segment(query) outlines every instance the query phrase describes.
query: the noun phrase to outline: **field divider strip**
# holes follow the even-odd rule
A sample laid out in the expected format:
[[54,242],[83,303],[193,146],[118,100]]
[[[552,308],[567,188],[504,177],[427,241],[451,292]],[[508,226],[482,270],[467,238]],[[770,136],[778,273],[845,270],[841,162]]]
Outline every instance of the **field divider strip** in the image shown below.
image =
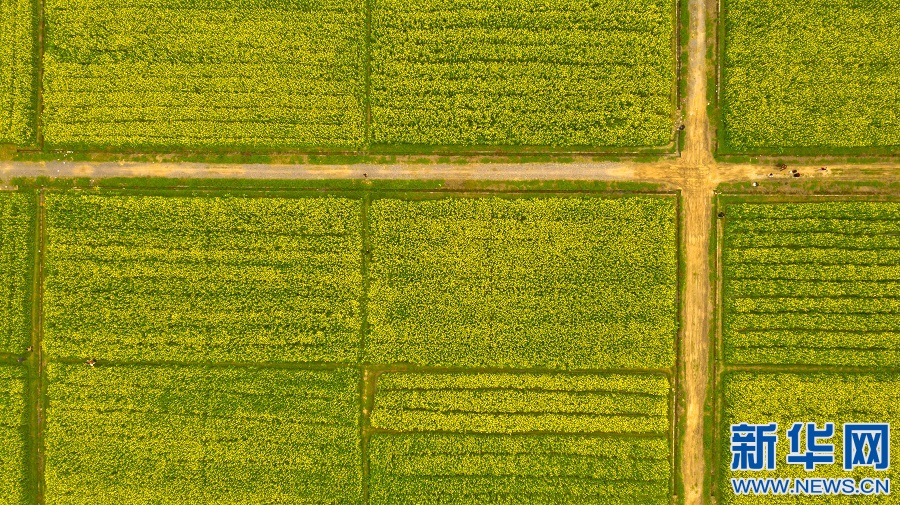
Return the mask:
[[46,214],[43,188],[38,191],[35,241],[36,251],[34,262],[32,305],[32,346],[35,358],[36,372],[33,383],[33,399],[37,402],[32,410],[36,424],[34,432],[35,467],[37,491],[36,501],[39,505],[45,503],[45,456],[44,431],[46,404],[46,395],[43,372],[46,365],[46,359],[43,353],[43,340],[44,318],[43,297],[45,253],[47,244],[46,235]]
[[407,435],[412,434],[437,435],[479,436],[492,437],[515,437],[548,436],[584,437],[593,438],[623,438],[646,439],[661,439],[668,440],[669,436],[667,432],[650,433],[634,432],[573,432],[536,430],[530,431],[508,432],[510,433],[442,430],[398,430],[374,427],[369,427],[366,431],[369,436],[374,434],[383,435]]
[[37,58],[36,95],[37,101],[35,113],[36,141],[40,152],[44,152],[44,123],[43,119],[44,101],[44,64],[45,42],[45,0],[38,0],[36,5],[37,23]]
[[722,373],[739,372],[778,373],[790,373],[794,374],[817,373],[843,373],[876,374],[880,373],[887,374],[900,374],[900,365],[892,366],[860,366],[838,365],[806,365],[794,364],[790,365],[770,364],[759,364],[755,365],[737,364],[722,364]]
[[372,0],[365,0],[364,7],[364,38],[363,42],[364,72],[364,131],[363,148],[364,152],[368,152],[372,142],[371,84],[372,34]]
[[451,374],[538,374],[557,375],[659,375],[671,378],[672,372],[670,368],[660,369],[615,368],[591,369],[564,369],[526,368],[447,367],[414,365],[381,365],[373,364],[367,366],[372,370],[381,373],[431,373],[440,374],[444,373]]
[[[107,366],[115,367],[124,366],[157,366],[162,367],[166,366],[222,368],[258,368],[281,369],[316,370],[329,371],[334,370],[359,369],[360,365],[353,363],[305,363],[301,362],[293,363],[249,362],[230,362],[226,361],[210,362],[197,361],[193,362],[187,361],[169,361],[165,360],[151,361],[111,360],[98,359],[96,366],[100,367]],[[75,364],[84,364],[84,358],[65,357],[67,358],[50,358],[45,361],[48,363]]]
[[[368,451],[369,441],[368,431],[370,414],[374,406],[374,395],[376,375],[363,365],[361,365],[359,426],[360,434],[361,495],[362,503],[368,505],[369,501],[369,455]],[[362,364],[365,358],[366,340],[368,329],[368,259],[370,252],[370,246],[368,234],[369,223],[368,219],[371,196],[370,192],[365,192],[361,201],[360,212],[360,253],[361,261],[360,324],[359,345],[357,362]]]

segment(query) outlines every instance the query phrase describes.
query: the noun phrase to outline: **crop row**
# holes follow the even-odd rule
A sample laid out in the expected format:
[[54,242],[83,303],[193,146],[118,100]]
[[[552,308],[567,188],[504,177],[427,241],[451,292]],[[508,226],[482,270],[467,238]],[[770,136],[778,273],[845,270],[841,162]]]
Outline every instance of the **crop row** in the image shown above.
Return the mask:
[[774,151],[799,147],[822,149],[864,147],[896,148],[900,143],[900,85],[896,78],[900,68],[900,39],[896,30],[900,17],[896,3],[877,0],[815,0],[800,2],[792,0],[728,0],[724,8],[724,45],[722,95],[725,144],[731,149],[741,151],[765,150]]
[[[895,456],[900,450],[900,436],[896,431],[900,423],[900,378],[895,374],[860,374],[814,373],[808,374],[731,372],[725,374],[721,392],[724,409],[719,426],[719,437],[718,479],[724,504],[760,503],[760,496],[735,496],[728,479],[735,477],[856,478],[867,477],[888,478],[894,482],[894,467],[884,471],[864,466],[845,473],[843,466],[844,449],[842,428],[844,423],[887,423],[891,425],[889,456]],[[778,423],[775,464],[774,471],[754,472],[731,471],[732,456],[730,434],[730,425],[743,423],[754,424]],[[787,464],[786,457],[792,447],[785,432],[796,422],[815,422],[820,429],[827,423],[835,423],[835,436],[817,442],[833,445],[835,464],[816,465],[814,472],[807,472],[803,465]],[[765,497],[766,503],[784,504],[798,503],[798,496],[770,496]],[[852,503],[853,497],[831,497],[829,503]],[[865,500],[874,503],[893,503],[889,495]],[[807,446],[804,442],[796,452],[805,452]]]
[[527,501],[562,503],[668,503],[671,498],[671,451],[668,438],[670,382],[662,375],[587,375],[388,373],[379,375],[370,423],[376,431],[369,440],[370,500],[379,503],[519,503]]
[[[663,197],[587,198],[454,198],[418,201],[376,199],[369,208],[368,330],[363,351],[365,362],[457,366],[584,368],[669,368],[674,364],[676,271],[675,200]],[[83,195],[72,193],[48,193],[44,347],[50,358],[73,357],[136,361],[357,362],[360,354],[362,270],[361,201],[341,198],[199,198]]]
[[30,338],[30,314],[25,313],[28,305],[27,295],[30,291],[31,276],[27,273],[32,271],[32,255],[34,230],[34,200],[31,194],[14,192],[0,192],[0,352],[19,353],[25,349]]
[[20,145],[28,145],[35,142],[35,94],[33,85],[35,72],[35,39],[34,33],[36,5],[29,0],[0,0],[0,144],[8,143]]
[[900,361],[900,244],[895,240],[900,228],[900,204],[893,202],[823,202],[819,203],[733,204],[726,207],[723,260],[724,266],[724,328],[725,358],[728,363],[780,364],[897,365]]
[[371,422],[373,427],[401,431],[440,431],[486,433],[518,433],[541,432],[576,433],[627,433],[665,435],[667,431],[670,387],[667,378],[661,375],[595,375],[551,376],[535,374],[472,374],[468,375],[409,373],[393,373],[379,376]]
[[[498,3],[492,0],[404,1],[318,0],[301,4],[286,0],[218,3],[209,1],[151,0],[140,1],[48,0],[44,5],[46,42],[43,57],[44,137],[48,146],[59,148],[299,148],[317,146],[352,149],[371,144],[598,146],[661,146],[672,142],[675,75],[673,0],[606,1],[560,0]],[[29,85],[32,72],[16,67],[9,70]],[[32,41],[27,33],[10,35],[22,40]]]
[[88,366],[52,363],[46,368],[47,398],[45,429],[45,499],[47,504],[192,503],[322,503],[359,503],[363,481],[360,463],[358,389],[359,371],[351,370],[327,372],[269,369],[131,366]]

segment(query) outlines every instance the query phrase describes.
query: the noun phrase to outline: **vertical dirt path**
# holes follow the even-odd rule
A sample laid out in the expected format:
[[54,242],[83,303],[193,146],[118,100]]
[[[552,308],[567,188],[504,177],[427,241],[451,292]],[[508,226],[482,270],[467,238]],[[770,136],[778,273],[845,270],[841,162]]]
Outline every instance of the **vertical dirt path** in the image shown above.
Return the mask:
[[682,243],[685,260],[683,282],[680,345],[680,381],[684,402],[684,410],[678,413],[684,424],[680,470],[683,484],[685,505],[701,505],[707,501],[704,486],[706,467],[704,440],[704,408],[708,391],[708,366],[710,347],[710,325],[713,309],[710,293],[709,247],[713,192],[717,183],[717,173],[710,145],[710,125],[707,110],[707,90],[708,74],[706,28],[708,6],[706,0],[689,0],[689,32],[685,148],[680,159],[681,171],[684,177],[682,184]]

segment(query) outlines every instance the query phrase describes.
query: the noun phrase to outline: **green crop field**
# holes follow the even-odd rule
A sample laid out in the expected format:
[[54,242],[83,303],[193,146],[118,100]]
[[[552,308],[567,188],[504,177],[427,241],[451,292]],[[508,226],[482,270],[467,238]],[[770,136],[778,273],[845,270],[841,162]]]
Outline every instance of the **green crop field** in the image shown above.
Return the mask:
[[723,333],[725,361],[730,364],[819,364],[873,366],[898,366],[900,360],[900,202],[822,202],[818,203],[738,203],[725,205],[723,257],[724,281],[724,312]]
[[349,503],[360,501],[362,482],[359,447],[358,370],[317,371],[159,366],[112,366],[91,368],[81,364],[51,363],[47,369],[47,397],[45,495],[47,504],[195,503]]
[[[35,3],[0,0],[0,143],[34,144],[37,96],[41,97],[40,149],[89,151],[258,152],[333,151],[430,152],[436,147],[524,146],[555,150],[624,151],[639,147],[670,150],[675,141],[677,72],[677,0],[547,0],[537,3],[518,0],[501,4],[487,0],[447,0],[428,2],[321,0],[300,3],[283,0],[249,0],[237,2],[158,0],[46,0],[39,20]],[[42,46],[35,49],[38,25],[43,28]]]
[[724,124],[720,145],[727,151],[747,152],[764,151],[788,152],[797,148],[811,148],[819,152],[844,148],[867,148],[894,151],[900,144],[900,82],[896,77],[900,72],[900,10],[895,2],[872,0],[725,0],[723,13],[724,47],[722,51],[722,120]]
[[34,232],[34,203],[32,194],[13,192],[1,192],[0,197],[0,352],[14,353],[21,352],[29,344],[31,331],[30,316],[26,311],[29,305],[27,298],[31,290],[31,268]]
[[669,434],[670,384],[664,375],[611,375],[390,373],[379,376],[371,422],[375,431],[369,442],[370,477],[370,503],[474,503],[497,504],[535,503],[668,504],[671,500],[672,463]]
[[[724,504],[766,503],[781,504],[812,503],[895,503],[896,499],[889,496],[870,496],[862,499],[852,496],[813,497],[809,496],[805,502],[798,496],[737,496],[732,491],[729,479],[733,477],[855,478],[872,477],[893,479],[894,470],[877,471],[871,468],[856,468],[851,472],[845,472],[842,465],[843,449],[841,427],[844,422],[875,422],[892,423],[890,453],[897,454],[900,449],[900,437],[897,432],[900,421],[900,378],[895,374],[857,374],[811,373],[806,374],[733,372],[726,374],[722,388],[724,411],[719,427],[719,459],[716,466],[720,472],[719,483]],[[766,424],[777,421],[780,433],[776,448],[776,470],[757,472],[731,470],[730,425],[743,423]],[[791,465],[784,463],[790,447],[784,432],[795,422],[816,422],[820,427],[829,422],[835,423],[835,439],[826,442],[834,445],[836,464],[817,466],[814,472],[807,472],[802,465]]]
[[372,0],[371,97],[373,142],[385,144],[604,146],[659,146],[673,141],[673,97],[676,67],[673,40],[675,29],[674,3],[670,0],[606,0],[598,3],[581,0],[508,1],[472,0]]
[[28,145],[35,141],[35,62],[36,56],[34,31],[36,6],[34,2],[26,0],[0,0],[0,144],[7,143],[22,145]]
[[148,1],[48,0],[45,4],[46,43],[44,57],[44,137],[48,146],[76,148],[266,148],[279,149],[313,146],[355,148],[364,144],[364,3],[346,0],[320,0],[300,3],[281,0],[252,0],[237,2],[158,0]]
[[370,278],[366,356],[370,362],[398,362],[440,366],[586,368],[669,368],[675,363],[677,248],[675,198],[647,197],[602,198],[576,197],[507,199],[496,198],[407,201],[376,198],[368,214],[372,252],[368,270]]
[[26,499],[26,479],[25,450],[26,444],[24,419],[25,397],[25,368],[6,365],[0,365],[0,497],[3,503],[16,505],[28,503]]
[[538,192],[523,184],[518,191],[442,191],[402,185],[346,185],[337,190],[306,186],[176,189],[167,184],[44,187],[21,180],[19,190],[0,193],[0,259],[5,282],[4,346],[0,351],[0,500],[47,505],[145,503],[423,503],[572,503],[670,505],[680,486],[676,466],[676,348],[679,258],[678,199],[671,193],[602,192],[593,186]]
[[46,195],[47,233],[44,347],[49,356],[147,361],[213,362],[218,361],[258,362],[313,361],[356,362],[359,350],[361,280],[361,201],[342,198],[249,198],[82,195],[75,193],[51,193]]

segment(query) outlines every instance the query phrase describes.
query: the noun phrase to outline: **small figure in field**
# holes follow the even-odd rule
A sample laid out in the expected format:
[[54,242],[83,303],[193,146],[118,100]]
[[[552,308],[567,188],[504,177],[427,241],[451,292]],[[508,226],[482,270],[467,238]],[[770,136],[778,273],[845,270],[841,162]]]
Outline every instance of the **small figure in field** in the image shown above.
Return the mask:
[[781,171],[783,171],[787,169],[787,165],[783,163],[778,165],[777,164],[777,168]]
[[757,182],[753,182],[752,185],[754,187],[758,187],[759,185],[759,183]]
[[31,352],[33,349],[33,347],[32,346],[28,346],[26,350],[27,352]]
[[367,178],[367,173],[365,173],[363,174],[364,178]]
[[774,173],[769,173],[767,176],[767,177],[772,178],[774,177]]
[[827,171],[827,167],[822,167],[821,166],[820,171]]
[[792,174],[795,174],[799,172],[797,169],[793,169],[789,172]]
[[18,357],[17,360],[18,363],[23,363],[25,360],[25,358],[23,357]]
[[795,172],[793,175],[793,177],[798,178],[802,175],[798,172]]
[[679,131],[684,131],[685,129],[685,125],[683,124],[682,123],[679,127]]
[[717,216],[719,217],[717,218],[723,218],[725,217],[725,213],[723,212],[719,212]]
[[86,361],[86,364],[91,367],[94,367],[96,363],[96,360],[92,358]]

